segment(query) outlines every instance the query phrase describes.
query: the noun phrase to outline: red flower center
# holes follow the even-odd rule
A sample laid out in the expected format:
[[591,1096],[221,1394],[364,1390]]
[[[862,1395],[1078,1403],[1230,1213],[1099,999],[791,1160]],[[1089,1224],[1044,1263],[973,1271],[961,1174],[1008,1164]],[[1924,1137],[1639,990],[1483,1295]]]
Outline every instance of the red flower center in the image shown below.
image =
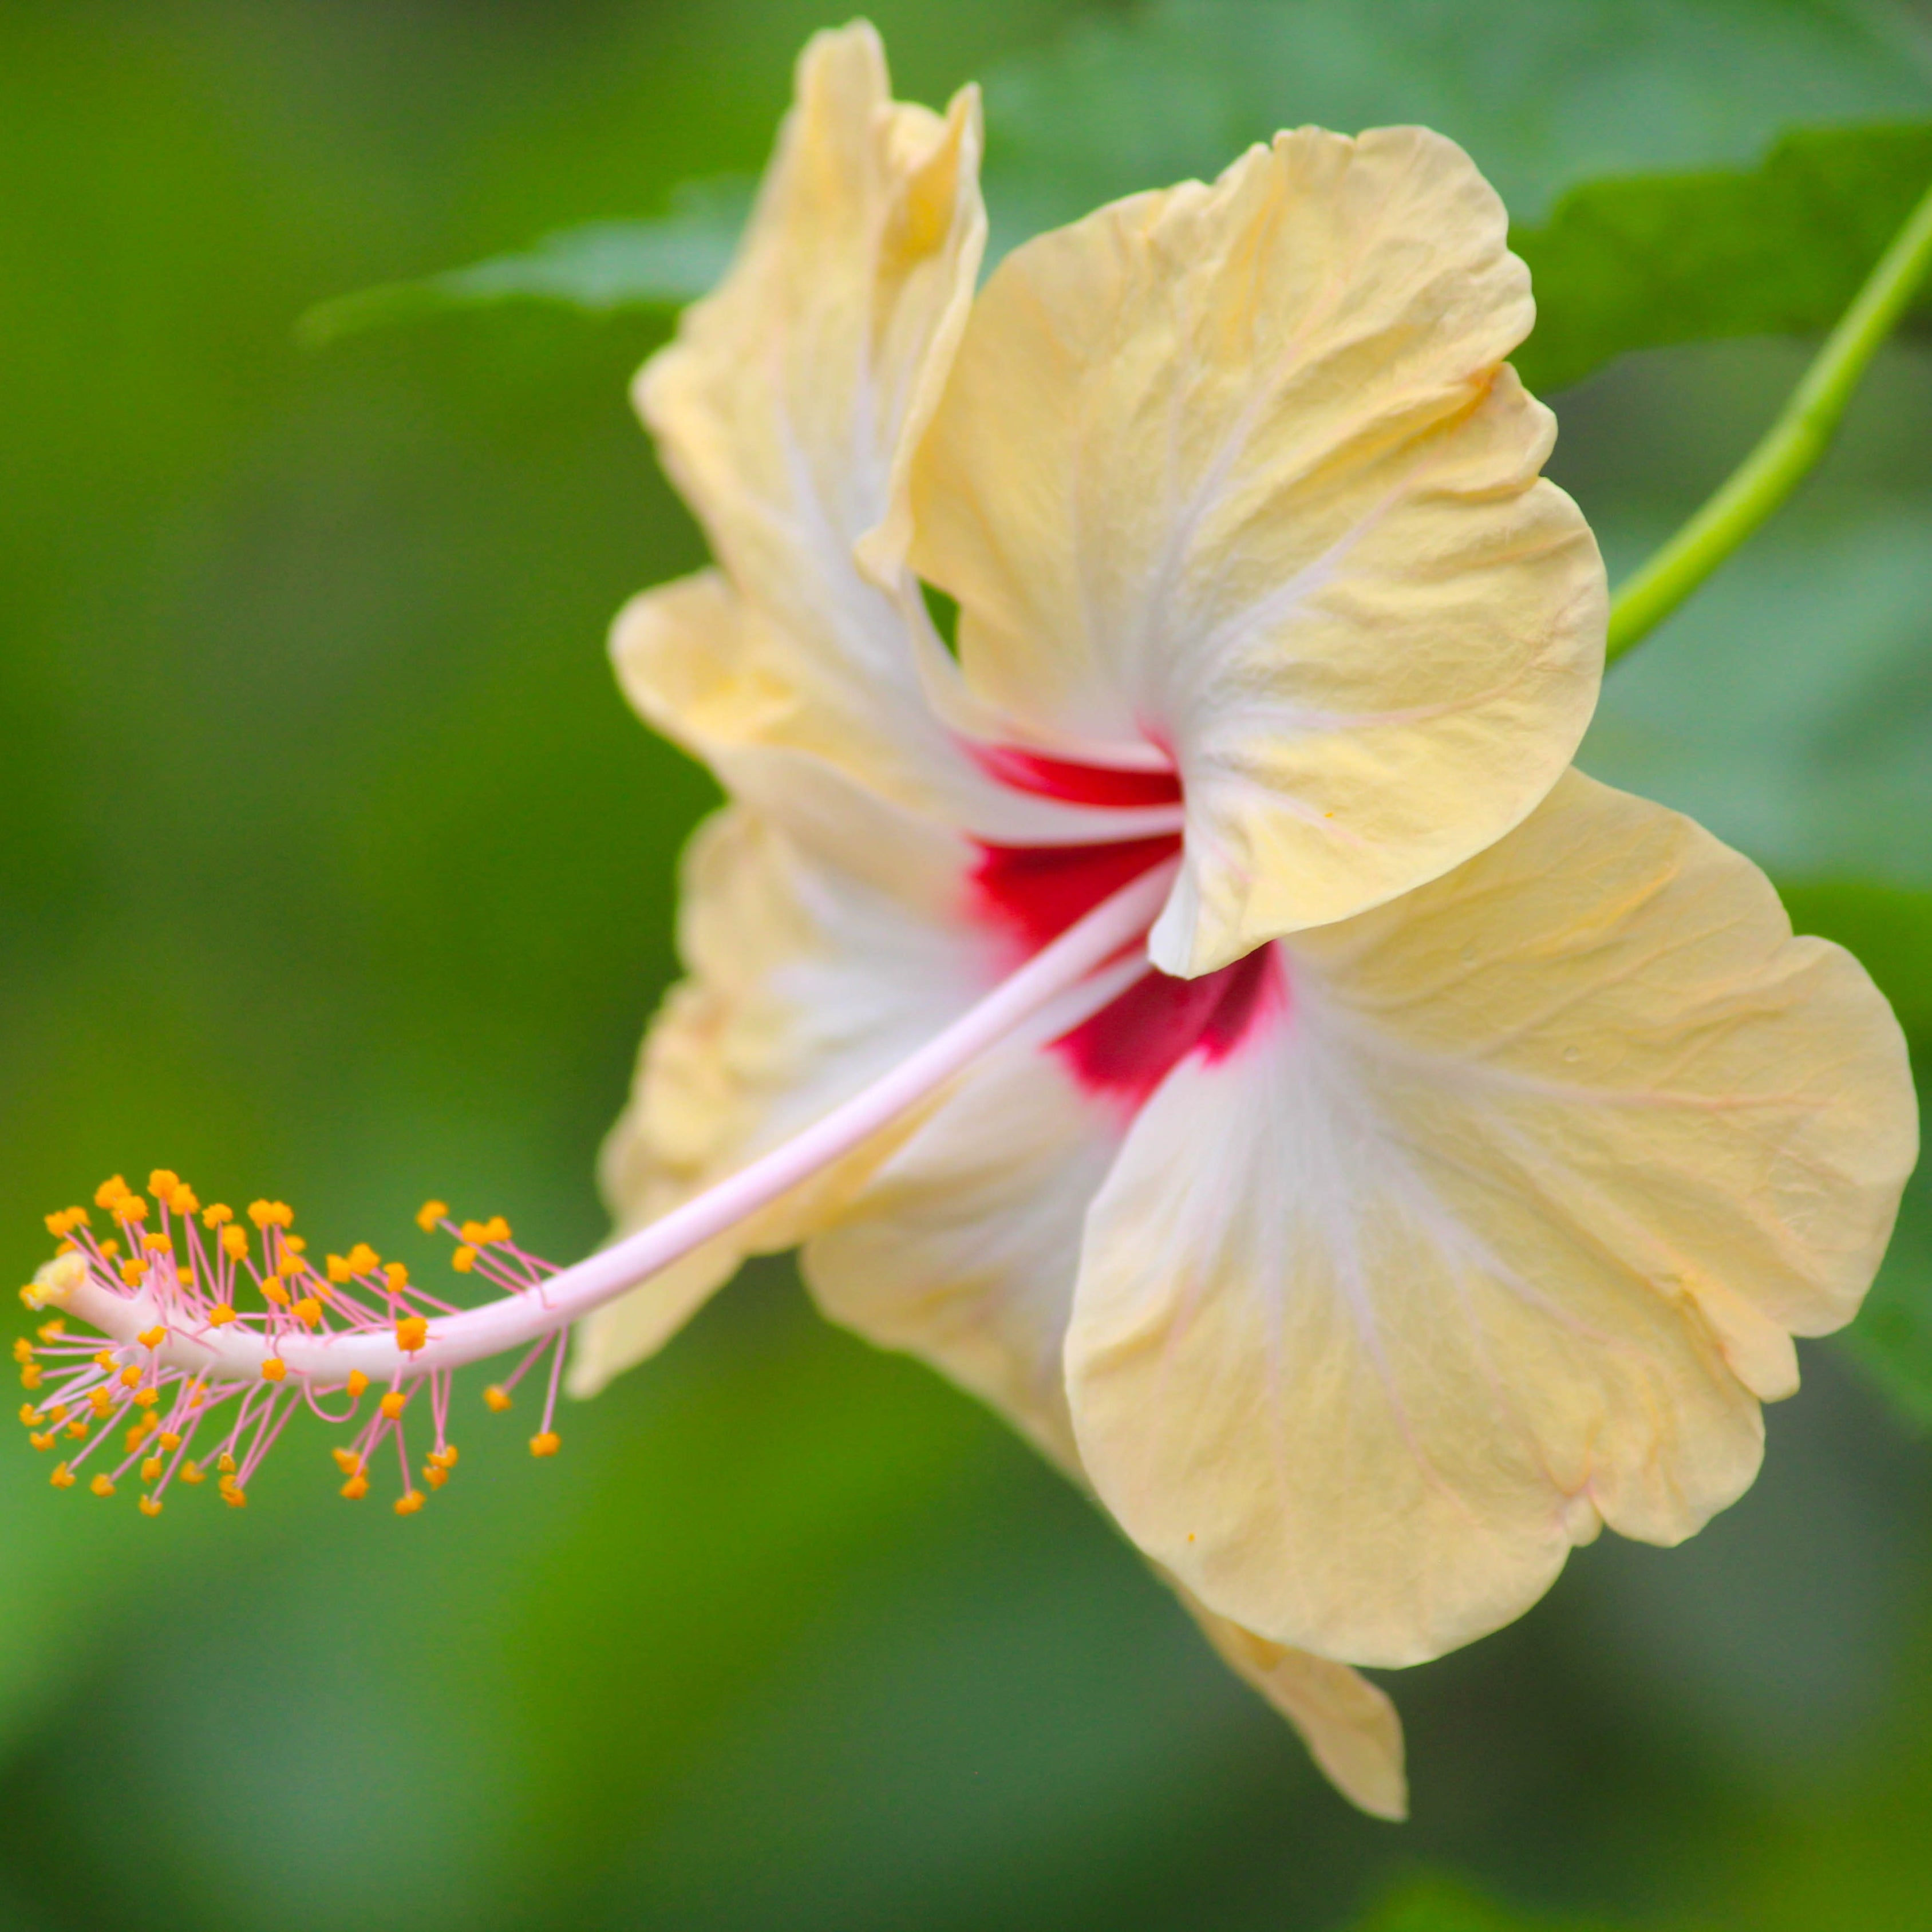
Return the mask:
[[[1236,1049],[1266,1012],[1286,1011],[1288,985],[1276,948],[1266,945],[1226,968],[1192,980],[1175,979],[1152,968],[1109,1004],[1053,1044],[1084,1089],[1130,1112],[1138,1110],[1175,1065],[1193,1053],[1217,1063]],[[1041,848],[983,844],[973,877],[975,914],[1011,935],[1022,957],[1030,956],[1114,892],[1181,849],[1178,835]],[[1180,781],[1170,772],[1107,770],[1000,748],[980,754],[984,767],[1016,788],[1072,802],[1131,808],[1180,802]]]

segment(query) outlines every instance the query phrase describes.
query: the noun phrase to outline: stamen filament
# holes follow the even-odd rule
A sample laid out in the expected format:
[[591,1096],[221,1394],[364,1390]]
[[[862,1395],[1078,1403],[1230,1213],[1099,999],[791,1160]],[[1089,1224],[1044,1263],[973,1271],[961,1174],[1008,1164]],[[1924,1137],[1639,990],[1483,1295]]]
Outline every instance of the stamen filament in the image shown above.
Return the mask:
[[[356,1372],[393,1388],[535,1342],[543,1346],[568,1324],[760,1210],[925,1101],[980,1057],[1037,1022],[1056,1038],[1105,1006],[1148,969],[1139,944],[1166,897],[1177,862],[1168,860],[1150,868],[1076,922],[925,1046],[813,1126],[657,1221],[579,1262],[476,1308],[431,1318],[421,1347],[405,1352],[391,1326],[318,1334],[275,1321],[267,1330],[238,1322],[186,1332],[174,1327],[149,1276],[129,1293],[116,1292],[90,1274],[74,1286],[64,1307],[124,1347],[157,1326],[167,1333],[151,1353],[152,1364],[231,1387],[201,1402],[200,1414],[240,1388],[244,1391],[226,1452],[232,1455],[261,1390],[267,1389],[261,1426],[270,1427],[280,1380],[264,1381],[264,1364],[278,1361],[300,1384],[322,1390],[341,1386]],[[190,1222],[190,1240],[197,1274],[231,1294],[228,1268],[210,1274]],[[549,1438],[556,1373],[542,1431]]]

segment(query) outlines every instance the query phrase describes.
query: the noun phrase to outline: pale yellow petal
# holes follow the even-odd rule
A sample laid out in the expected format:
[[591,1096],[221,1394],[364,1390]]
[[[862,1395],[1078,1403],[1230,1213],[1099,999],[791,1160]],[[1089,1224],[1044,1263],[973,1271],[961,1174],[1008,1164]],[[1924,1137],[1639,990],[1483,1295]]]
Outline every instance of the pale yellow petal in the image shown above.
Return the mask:
[[[884,56],[874,30],[860,23],[814,37],[799,61],[796,93],[738,259],[717,292],[686,311],[676,338],[640,374],[637,398],[671,476],[704,524],[717,560],[753,616],[718,636],[720,658],[696,677],[714,700],[730,681],[746,686],[736,722],[763,706],[762,730],[832,758],[888,794],[921,802],[928,791],[927,765],[948,772],[961,756],[925,704],[911,629],[926,621],[902,562],[908,524],[906,472],[912,445],[928,419],[964,321],[986,232],[976,179],[980,137],[976,94],[965,89],[944,116],[892,100]],[[641,653],[626,682],[662,728],[685,736],[676,709],[694,679],[659,651]]]
[[[1000,970],[995,940],[960,923],[970,850],[962,842],[852,788],[824,804],[848,864],[808,850],[770,819],[741,806],[726,808],[702,826],[687,853],[681,880],[679,945],[688,976],[673,988],[646,1036],[632,1100],[605,1144],[601,1170],[604,1193],[620,1233],[647,1222],[804,1129],[922,1045],[980,997]],[[572,1388],[585,1393],[660,1345],[748,1253],[788,1248],[805,1237],[917,1123],[915,1118],[879,1136],[745,1224],[580,1323]]]
[[1354,141],[1306,128],[1246,154],[1215,183],[1133,197],[1015,250],[980,295],[914,477],[916,566],[960,602],[965,674],[986,701],[1046,736],[1171,753],[1186,788],[1187,864],[1153,944],[1157,964],[1189,976],[1222,965],[1274,936],[1354,914],[1441,874],[1520,821],[1563,771],[1595,701],[1606,608],[1600,560],[1580,512],[1538,473],[1552,439],[1552,422],[1502,362],[1532,320],[1527,272],[1507,251],[1502,206],[1459,148],[1424,130],[1376,130]]
[[1916,1148],[1916,1114],[1902,1038],[1886,1005],[1850,956],[1820,940],[1796,938],[1762,874],[1685,819],[1572,774],[1516,832],[1448,878],[1356,920],[1280,942],[1289,987],[1285,1016],[1219,1065],[1184,1062],[1144,1110],[1090,1214],[1067,1356],[1081,1457],[1098,1492],[1138,1544],[1216,1610],[1270,1640],[1366,1664],[1408,1664],[1468,1640],[1520,1613],[1600,1524],[1657,1543],[1688,1536],[1749,1484],[1762,1453],[1758,1400],[1792,1386],[1788,1334],[1820,1334],[1849,1320],[1876,1267]]
[[1001,1412],[1066,1472],[1077,1472],[1061,1359],[1084,1214],[1121,1141],[1119,1120],[1083,1096],[1051,1055],[1024,1044],[976,1067],[807,1246],[801,1260],[807,1282],[825,1312],[882,1346],[913,1352]]
[[[1004,1414],[1084,1490],[1067,1408],[1062,1358],[1085,1213],[1120,1143],[1124,1126],[1116,1114],[1083,1096],[1052,1055],[1024,1046],[976,1068],[806,1244],[801,1261],[806,1279],[824,1312],[882,1346],[914,1353]],[[1400,1722],[1387,1696],[1346,1666],[1270,1643],[1210,1611],[1167,1576],[1222,1658],[1297,1729],[1321,1769],[1353,1803],[1380,1817],[1406,1814]]]

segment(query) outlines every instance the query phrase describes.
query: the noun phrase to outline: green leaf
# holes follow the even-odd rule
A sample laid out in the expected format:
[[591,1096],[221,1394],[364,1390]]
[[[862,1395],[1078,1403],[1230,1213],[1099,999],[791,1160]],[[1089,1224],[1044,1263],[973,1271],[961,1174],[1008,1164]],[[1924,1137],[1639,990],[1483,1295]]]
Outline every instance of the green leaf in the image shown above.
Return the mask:
[[989,194],[997,236],[1006,243],[1116,196],[1193,176],[1212,176],[1240,148],[1282,127],[1313,122],[1350,132],[1376,124],[1420,122],[1450,135],[1469,150],[1520,223],[1540,223],[1567,188],[1607,176],[1753,162],[1790,126],[1932,116],[1932,74],[1912,29],[1879,8],[1815,0],[1491,0],[1479,10],[1456,0],[1161,0],[1124,18],[1084,23],[1048,49],[988,79]]
[[[1475,20],[1460,0],[1389,0],[1372,12],[1346,0],[1162,0],[1124,18],[1092,20],[988,77],[988,192],[994,255],[1116,196],[1220,170],[1241,148],[1283,127],[1312,122],[1346,130],[1402,121],[1436,126],[1467,146],[1522,224],[1522,245],[1539,272],[1543,320],[1526,356],[1543,386],[1569,380],[1624,346],[1703,335],[1822,326],[1871,262],[1895,220],[1901,179],[1932,139],[1923,129],[1852,130],[1786,142],[1758,176],[1706,173],[1636,182],[1604,177],[1753,162],[1792,124],[1932,118],[1932,74],[1868,8],[1818,0],[1493,0]],[[530,250],[334,299],[309,312],[301,332],[311,344],[426,315],[514,300],[549,302],[596,314],[673,308],[704,292],[724,270],[749,202],[749,183],[735,177],[687,184],[661,220],[598,224],[551,235]]]
[[[1536,331],[1514,361],[1533,391],[1558,388],[1627,350],[1745,334],[1823,332],[1838,320],[1932,177],[1932,125],[1805,130],[1780,142],[1760,168],[1596,182],[1570,190],[1544,228],[1512,232],[1511,244],[1532,268],[1539,312]],[[1916,313],[1932,314],[1932,288],[1921,292]]]
[[670,212],[656,219],[595,223],[551,233],[526,252],[507,254],[422,279],[387,284],[327,301],[308,310],[298,324],[298,338],[310,346],[321,346],[347,335],[447,311],[520,302],[544,302],[602,316],[626,310],[673,310],[707,292],[727,268],[749,208],[754,184],[744,177],[728,176],[685,183],[674,192]]

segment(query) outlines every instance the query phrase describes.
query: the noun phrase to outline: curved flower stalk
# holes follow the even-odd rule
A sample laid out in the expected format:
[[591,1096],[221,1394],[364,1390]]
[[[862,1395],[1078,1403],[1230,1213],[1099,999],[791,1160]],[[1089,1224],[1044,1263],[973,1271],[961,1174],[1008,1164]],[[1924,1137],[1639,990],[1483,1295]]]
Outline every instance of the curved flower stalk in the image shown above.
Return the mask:
[[[750,1252],[794,1246],[826,1312],[884,1346],[912,1350],[998,1408],[1108,1511],[1350,1798],[1385,1816],[1405,1806],[1400,1730],[1388,1698],[1352,1666],[1418,1663],[1517,1616],[1600,1526],[1666,1544],[1689,1534],[1749,1484],[1762,1449],[1760,1405],[1796,1387],[1793,1341],[1850,1319],[1880,1256],[1916,1142],[1903,1040],[1884,1002],[1849,955],[1792,932],[1762,875],[1685,820],[1570,770],[1601,674],[1606,606],[1600,560],[1580,512],[1540,474],[1554,428],[1507,364],[1534,313],[1496,197],[1454,146],[1420,129],[1283,134],[1210,183],[1133,197],[1020,248],[975,292],[984,236],[974,92],[939,116],[892,101],[877,37],[862,26],[814,39],[738,262],[639,380],[641,410],[718,565],[635,601],[613,640],[620,680],[644,717],[710,765],[730,796],[686,854],[679,940],[687,972],[652,1026],[603,1169],[620,1238],[566,1270],[451,1223],[500,1300],[459,1310],[350,1256],[332,1304],[273,1213],[249,1272],[266,1306],[238,1314],[218,1256],[155,1249],[132,1274],[78,1220],[33,1288],[108,1338],[75,1349],[58,1402],[124,1418],[153,1502],[202,1418],[230,1400],[225,1492],[242,1490],[295,1399],[376,1405],[340,1455],[351,1492],[392,1433],[413,1509],[401,1411],[424,1386],[442,1476],[450,1372],[513,1347],[555,1384],[572,1324],[579,1394],[656,1350]],[[928,614],[928,586],[958,608],[956,652]],[[145,1220],[111,1185],[102,1200],[129,1235]],[[164,1234],[188,1208],[158,1174]]]

